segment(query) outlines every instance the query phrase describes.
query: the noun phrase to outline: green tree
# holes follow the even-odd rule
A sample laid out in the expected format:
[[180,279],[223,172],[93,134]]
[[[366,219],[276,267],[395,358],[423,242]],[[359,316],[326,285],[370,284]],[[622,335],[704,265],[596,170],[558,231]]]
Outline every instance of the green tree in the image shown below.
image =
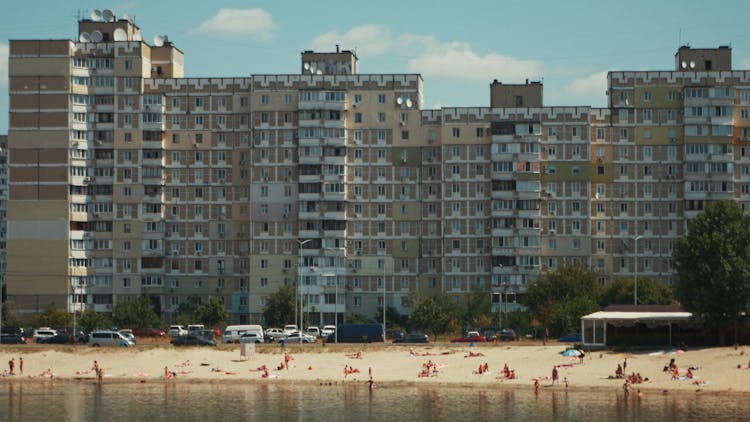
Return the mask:
[[[638,304],[674,304],[675,300],[672,288],[650,277],[638,277]],[[634,280],[631,278],[619,277],[603,288],[600,304],[604,307],[613,304],[628,304],[633,303]]]
[[263,316],[265,321],[268,326],[282,326],[289,323],[294,319],[295,309],[295,300],[296,294],[294,286],[288,285],[282,287],[277,291],[269,296],[265,307],[263,311]]
[[152,301],[148,296],[143,295],[135,299],[117,302],[114,309],[112,319],[115,324],[121,327],[161,327],[162,321],[155,311]]
[[226,307],[217,299],[213,297],[209,299],[209,303],[198,307],[196,314],[198,320],[207,327],[213,327],[223,325],[226,323],[227,317]]
[[688,223],[688,234],[676,240],[673,256],[678,278],[675,288],[676,295],[682,305],[695,316],[705,322],[707,326],[718,330],[720,343],[726,344],[726,330],[732,327],[734,334],[734,342],[738,341],[739,322],[750,309],[750,216],[742,211],[739,205],[731,201],[720,201],[709,205],[705,210]]
[[584,315],[598,310],[599,288],[595,273],[580,265],[570,265],[559,268],[555,271],[541,274],[538,280],[529,285],[528,292],[523,303],[528,306],[535,318],[539,320],[545,327],[549,327],[551,332],[559,334],[574,330],[578,330],[580,326],[580,318]]
[[108,315],[103,313],[97,312],[93,310],[86,310],[79,315],[78,316],[77,321],[77,325],[87,331],[91,331],[95,329],[109,328],[113,325],[111,320]]
[[418,298],[411,315],[410,322],[411,326],[421,329],[433,335],[434,339],[439,334],[447,332],[449,328],[456,325],[455,315],[457,310],[454,302],[443,293],[435,298],[427,296]]
[[175,323],[185,325],[195,324],[198,319],[197,313],[199,308],[201,305],[201,300],[199,296],[195,295],[191,295],[185,300],[180,303],[177,308],[175,318]]
[[485,328],[491,326],[493,321],[497,319],[491,316],[491,294],[485,290],[474,287],[471,291],[458,306],[459,312],[463,325],[475,328]]
[[56,307],[54,303],[50,303],[42,313],[38,314],[32,319],[33,323],[36,327],[64,327],[72,325],[72,314],[61,308]]
[[[386,325],[388,325],[388,329],[402,329],[406,327],[408,322],[408,317],[400,314],[396,308],[392,306],[388,306],[386,309]],[[375,323],[382,323],[383,319],[382,314],[382,307],[378,307],[374,319]]]

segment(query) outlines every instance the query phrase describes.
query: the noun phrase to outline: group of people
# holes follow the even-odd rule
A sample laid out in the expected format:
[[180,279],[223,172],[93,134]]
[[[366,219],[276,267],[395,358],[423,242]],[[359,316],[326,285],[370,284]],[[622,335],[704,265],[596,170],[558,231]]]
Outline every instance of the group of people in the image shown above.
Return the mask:
[[515,370],[509,369],[508,365],[509,364],[505,363],[501,374],[501,378],[510,379],[516,379],[516,377]]
[[487,373],[489,373],[489,367],[487,362],[483,363],[485,364],[480,364],[478,368],[478,370],[474,371],[474,374],[478,374],[481,375]]
[[349,375],[360,373],[359,369],[353,367],[348,365],[345,365],[344,372],[344,376],[345,378]]
[[430,376],[436,377],[439,371],[436,363],[435,363],[430,360],[429,361],[423,364],[422,366],[422,370],[418,375],[418,377],[432,377]]
[[[2,376],[5,377],[18,375],[16,372],[15,368],[16,362],[14,357],[12,357],[8,362],[8,370],[3,372]],[[19,357],[19,371],[20,375],[23,375],[24,371],[24,364],[23,357]]]
[[363,354],[362,350],[358,350],[356,353],[352,353],[345,355],[350,359],[362,359],[363,355]]

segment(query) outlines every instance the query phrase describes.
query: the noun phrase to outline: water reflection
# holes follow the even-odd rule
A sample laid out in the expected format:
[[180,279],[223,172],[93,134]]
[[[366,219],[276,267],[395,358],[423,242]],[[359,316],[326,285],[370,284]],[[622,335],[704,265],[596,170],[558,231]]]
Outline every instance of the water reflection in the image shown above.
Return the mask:
[[372,420],[427,420],[431,422],[461,420],[644,420],[745,419],[750,412],[748,395],[714,394],[645,392],[641,399],[635,391],[627,399],[619,388],[598,392],[567,391],[563,389],[542,388],[537,395],[531,390],[442,387],[400,387],[389,385],[370,391],[365,383],[343,385],[291,386],[280,384],[206,384],[172,383],[107,384],[58,382],[27,384],[0,383],[0,420],[34,420],[41,419],[68,420],[176,420],[182,422],[197,420],[323,420],[327,421]]

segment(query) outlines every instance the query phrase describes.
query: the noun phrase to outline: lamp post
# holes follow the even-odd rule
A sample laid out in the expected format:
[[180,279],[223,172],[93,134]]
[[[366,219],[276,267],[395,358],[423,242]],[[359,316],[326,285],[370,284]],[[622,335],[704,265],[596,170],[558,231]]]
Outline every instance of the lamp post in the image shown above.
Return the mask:
[[634,274],[634,305],[638,304],[637,290],[638,284],[638,241],[644,237],[643,235],[639,235],[634,238],[634,250],[635,260],[634,265],[635,263]]
[[[302,240],[296,239],[298,246],[298,291],[296,296],[295,294],[295,302],[298,294],[299,298],[299,325],[298,329],[299,335],[299,343],[302,344],[302,320],[303,316],[302,309],[302,258],[301,251],[303,245],[313,240],[314,239],[310,239]],[[295,318],[295,322],[297,322],[297,303],[295,303]]]

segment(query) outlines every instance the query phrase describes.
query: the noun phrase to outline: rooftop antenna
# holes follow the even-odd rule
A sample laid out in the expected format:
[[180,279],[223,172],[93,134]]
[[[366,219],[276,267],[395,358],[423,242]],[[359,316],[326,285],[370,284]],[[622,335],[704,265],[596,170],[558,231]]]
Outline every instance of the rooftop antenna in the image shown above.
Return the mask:
[[91,33],[91,41],[95,43],[97,43],[101,42],[103,38],[103,34],[100,31],[96,30]]
[[113,12],[109,9],[104,9],[102,12],[102,16],[105,22],[111,22],[114,20],[114,16]]
[[90,17],[92,21],[101,21],[102,19],[102,13],[99,9],[95,9],[91,12]]

